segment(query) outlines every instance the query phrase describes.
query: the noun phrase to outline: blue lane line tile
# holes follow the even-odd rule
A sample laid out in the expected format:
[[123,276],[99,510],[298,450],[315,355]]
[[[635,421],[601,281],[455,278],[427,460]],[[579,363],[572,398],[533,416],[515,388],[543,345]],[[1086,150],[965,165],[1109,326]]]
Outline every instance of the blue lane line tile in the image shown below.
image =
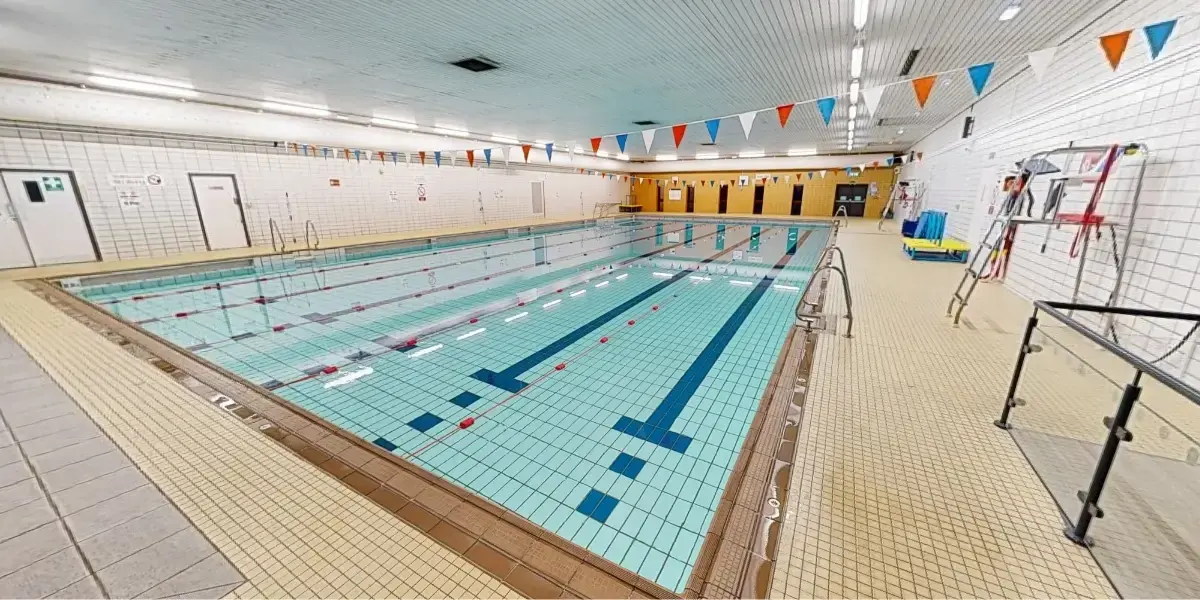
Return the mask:
[[685,453],[691,441],[689,437],[669,431],[733,338],[772,283],[777,275],[791,259],[799,240],[790,240],[788,251],[757,284],[710,341],[672,389],[668,393],[644,422],[623,415],[612,427],[616,430],[680,453]]
[[380,437],[375,440],[374,444],[384,449],[389,452],[394,451],[397,447],[394,443],[384,438]]
[[406,424],[423,433],[442,422],[444,420],[431,413],[426,412],[410,421]]
[[646,461],[622,452],[616,458],[610,466],[610,470],[634,480],[645,465]]
[[472,404],[481,399],[479,395],[469,392],[463,392],[448,401],[463,408],[469,408]]
[[592,489],[588,493],[577,508],[578,511],[602,523],[607,520],[619,502],[617,499],[596,490]]

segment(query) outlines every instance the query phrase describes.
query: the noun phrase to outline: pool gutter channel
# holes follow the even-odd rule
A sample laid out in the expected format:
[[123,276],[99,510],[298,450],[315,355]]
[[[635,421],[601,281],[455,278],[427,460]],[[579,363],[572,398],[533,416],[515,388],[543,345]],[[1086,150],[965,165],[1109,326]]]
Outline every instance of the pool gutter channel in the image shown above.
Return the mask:
[[194,356],[173,343],[115,317],[85,299],[78,298],[45,280],[30,280],[19,283],[60,310],[178,380],[194,392],[216,404],[228,398],[238,405],[223,409],[307,460],[522,594],[532,597],[558,597],[557,588],[565,596],[589,598],[677,598],[675,593],[569,541],[476,494],[380,448],[214,364]]
[[[788,517],[787,504],[797,444],[819,332],[792,325],[730,475],[682,597],[687,598],[765,598],[769,595],[784,522]],[[824,308],[828,276],[813,284],[819,286],[816,311]],[[836,221],[826,247],[835,245],[838,230]]]

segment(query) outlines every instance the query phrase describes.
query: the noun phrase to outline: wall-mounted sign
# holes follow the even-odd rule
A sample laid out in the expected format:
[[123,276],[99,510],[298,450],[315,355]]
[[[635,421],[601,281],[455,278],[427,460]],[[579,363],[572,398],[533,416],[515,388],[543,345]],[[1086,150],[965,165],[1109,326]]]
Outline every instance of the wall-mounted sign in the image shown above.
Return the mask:
[[332,187],[341,187],[341,184],[340,179],[334,178],[330,178],[329,181],[329,186]]
[[163,184],[163,179],[161,175],[154,173],[145,175],[145,181],[148,186],[153,187],[161,187]]
[[137,190],[118,190],[117,194],[120,206],[123,208],[135,208],[141,205],[141,193]]
[[733,255],[733,260],[742,260],[743,258],[743,251],[734,250]]
[[44,191],[48,192],[57,191],[64,191],[64,186],[60,177],[42,177],[42,183]]
[[390,190],[388,193],[389,201],[394,203],[399,201],[399,196],[398,192],[394,190]]
[[682,199],[682,189],[670,189],[668,192],[668,199],[670,200],[677,201]]
[[147,185],[146,175],[142,174],[126,174],[110,173],[107,177],[109,183],[113,188],[130,187],[141,187]]
[[749,184],[749,176],[747,175],[740,175],[739,178],[739,186],[745,186]]
[[419,202],[423,202],[427,201],[427,196],[426,189],[425,185],[422,183],[417,185],[417,199]]

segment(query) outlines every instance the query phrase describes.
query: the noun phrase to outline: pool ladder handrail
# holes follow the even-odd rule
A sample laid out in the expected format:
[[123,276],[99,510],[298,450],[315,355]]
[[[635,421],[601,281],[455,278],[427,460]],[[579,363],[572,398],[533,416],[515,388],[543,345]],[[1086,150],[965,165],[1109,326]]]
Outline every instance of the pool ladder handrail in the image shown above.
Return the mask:
[[[269,233],[271,240],[273,251],[281,254],[286,252],[286,245],[284,237],[274,218],[270,218],[268,223],[269,227]],[[278,246],[276,243],[276,236],[278,236]]]
[[306,248],[310,251],[319,249],[320,240],[318,232],[313,221],[310,219],[305,221],[305,238]]
[[[817,267],[813,271],[796,307],[795,316],[798,324],[802,322],[808,331],[812,331],[813,325],[820,315],[814,311],[820,303],[820,298],[810,301],[809,295],[818,276],[822,271],[829,270],[836,272],[840,275],[846,306],[847,329],[845,335],[846,339],[852,337],[853,323],[853,316],[852,299],[848,282],[847,270],[843,252],[837,245],[830,245],[823,249],[816,263]],[[833,264],[833,255],[837,256],[840,266]]]
[[845,226],[849,226],[849,220],[848,211],[845,205],[842,205],[837,208],[834,215],[835,223],[837,223],[836,219],[840,216],[845,219]]

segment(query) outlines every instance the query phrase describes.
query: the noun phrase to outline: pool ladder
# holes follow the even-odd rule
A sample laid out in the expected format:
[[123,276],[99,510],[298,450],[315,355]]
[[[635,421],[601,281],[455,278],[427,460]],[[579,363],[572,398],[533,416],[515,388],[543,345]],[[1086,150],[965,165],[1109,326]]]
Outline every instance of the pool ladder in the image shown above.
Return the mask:
[[[286,251],[285,239],[274,218],[269,218],[269,232],[273,249],[274,252],[282,254]],[[276,242],[278,237],[278,245]]]
[[[812,273],[796,307],[795,315],[797,324],[802,324],[811,332],[822,317],[816,310],[821,301],[823,290],[816,293],[815,297],[810,301],[810,293],[814,289],[813,285],[820,273],[826,270],[834,271],[840,276],[846,307],[846,313],[847,329],[845,335],[846,339],[852,337],[853,321],[852,299],[848,281],[846,266],[842,250],[833,244],[823,250],[816,263],[817,267]],[[835,265],[832,260],[836,254],[839,264]]]

